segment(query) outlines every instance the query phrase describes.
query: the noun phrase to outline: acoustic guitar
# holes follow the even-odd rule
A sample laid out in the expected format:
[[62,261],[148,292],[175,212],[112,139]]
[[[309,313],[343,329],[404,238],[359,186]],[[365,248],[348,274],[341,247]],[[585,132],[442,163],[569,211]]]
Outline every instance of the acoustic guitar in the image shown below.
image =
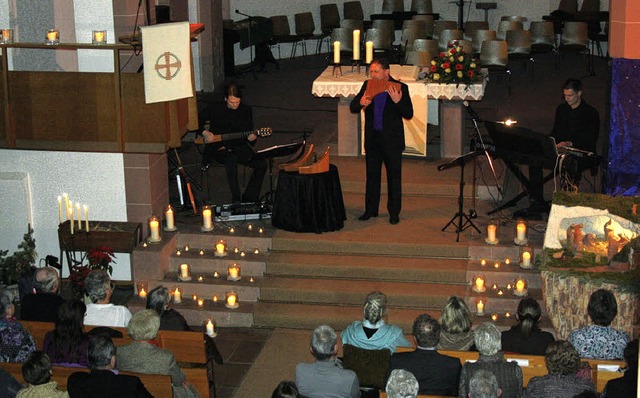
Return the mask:
[[245,138],[252,134],[254,134],[259,137],[267,137],[272,135],[272,128],[264,127],[259,129],[250,131],[229,133],[219,134],[213,134],[213,138],[211,141],[205,142],[204,137],[197,137],[194,141],[195,144],[216,144],[220,147],[224,145],[223,143],[226,141]]

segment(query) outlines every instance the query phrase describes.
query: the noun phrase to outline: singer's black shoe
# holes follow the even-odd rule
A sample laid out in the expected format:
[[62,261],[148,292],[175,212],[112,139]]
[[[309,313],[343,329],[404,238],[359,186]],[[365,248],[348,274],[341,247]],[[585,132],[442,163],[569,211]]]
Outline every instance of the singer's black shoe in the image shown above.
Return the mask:
[[363,214],[358,217],[358,220],[362,221],[366,221],[370,219],[372,217],[376,217],[379,215],[376,213],[370,213],[365,211]]
[[397,216],[390,216],[389,220],[390,224],[394,225],[398,224],[400,220],[399,221],[399,216],[395,215]]

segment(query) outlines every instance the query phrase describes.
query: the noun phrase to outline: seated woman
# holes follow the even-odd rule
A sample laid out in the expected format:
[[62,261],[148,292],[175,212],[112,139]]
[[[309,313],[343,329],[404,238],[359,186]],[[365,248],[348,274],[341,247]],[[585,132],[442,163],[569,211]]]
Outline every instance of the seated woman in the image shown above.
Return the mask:
[[527,398],[556,398],[571,397],[586,390],[595,391],[595,386],[591,381],[577,376],[578,371],[581,369],[581,362],[578,353],[572,345],[568,341],[560,340],[549,344],[545,356],[545,361],[548,371],[547,375],[533,377],[529,382],[524,395]]
[[150,374],[170,375],[172,381],[174,398],[187,397],[198,397],[199,395],[196,391],[186,380],[186,376],[177,364],[174,356],[170,351],[162,349],[148,341],[156,339],[160,324],[160,318],[155,310],[147,309],[135,314],[131,319],[127,328],[129,334],[134,341],[129,344],[118,347],[116,354],[118,370]]
[[450,296],[447,301],[442,312],[439,322],[441,326],[440,340],[437,346],[438,350],[456,350],[465,351],[470,350],[474,343],[474,333],[471,327],[471,313],[464,300],[456,296]]
[[617,314],[617,302],[615,297],[611,291],[604,289],[599,289],[592,293],[590,297],[587,310],[590,318],[594,324],[572,331],[567,340],[572,343],[582,358],[611,359],[622,359],[624,349],[628,342],[628,337],[626,333],[615,329],[610,326],[612,322]]
[[158,286],[150,291],[147,298],[146,308],[155,310],[160,317],[160,330],[190,331],[191,330],[183,316],[175,310],[169,307],[172,297],[167,288],[162,286]]
[[608,381],[602,393],[602,398],[620,398],[631,397],[636,393],[638,385],[638,358],[639,343],[637,338],[628,344],[624,351],[624,359],[626,363],[626,369],[622,377]]
[[86,310],[86,306],[81,300],[66,300],[59,308],[54,330],[46,333],[43,344],[43,350],[50,358],[54,364],[65,366],[72,366],[87,367],[87,362],[88,338],[84,331],[84,326],[83,321]]
[[15,311],[15,307],[13,303],[13,296],[8,290],[0,288],[0,362],[24,362],[32,352],[36,350],[34,339],[29,333],[16,319],[14,315]]
[[508,330],[502,332],[502,351],[517,353],[528,355],[545,355],[548,345],[555,340],[551,333],[540,330],[538,323],[541,316],[541,309],[536,299],[531,298],[525,298],[520,301],[517,310],[516,317],[518,324],[514,325]]
[[485,370],[495,375],[502,393],[501,398],[518,398],[522,396],[523,374],[522,370],[516,362],[508,362],[501,351],[501,336],[500,332],[494,324],[490,322],[485,322],[476,329],[474,335],[474,341],[479,353],[479,358],[475,363],[468,362],[463,365],[460,376],[458,396],[461,398],[467,398],[469,391],[469,381],[478,370]]
[[383,318],[387,315],[387,299],[386,294],[376,291],[368,294],[364,303],[363,308],[364,317],[363,321],[355,321],[344,330],[341,335],[342,343],[369,350],[389,349],[394,354],[397,346],[412,347],[412,345],[404,336],[402,330],[398,326],[386,324]]
[[51,362],[48,356],[43,351],[34,351],[22,365],[22,374],[24,379],[29,385],[20,390],[16,396],[18,398],[44,397],[50,398],[63,397],[69,398],[68,392],[57,390],[58,383],[54,381],[50,381],[52,375]]
[[109,274],[105,271],[101,269],[97,269],[90,272],[86,277],[84,282],[87,293],[92,302],[88,305],[84,321],[85,325],[90,325],[114,327],[126,327],[131,317],[131,313],[126,307],[110,303],[113,288]]

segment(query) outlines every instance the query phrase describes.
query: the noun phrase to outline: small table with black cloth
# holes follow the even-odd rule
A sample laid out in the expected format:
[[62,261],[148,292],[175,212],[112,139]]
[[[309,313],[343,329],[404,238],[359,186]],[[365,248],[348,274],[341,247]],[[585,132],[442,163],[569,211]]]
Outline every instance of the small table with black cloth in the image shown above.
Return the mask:
[[329,172],[314,174],[301,174],[297,172],[291,172],[279,171],[274,203],[272,217],[272,225],[277,228],[295,232],[312,232],[319,233],[338,230],[343,228],[346,215],[338,170],[336,166],[331,163]]

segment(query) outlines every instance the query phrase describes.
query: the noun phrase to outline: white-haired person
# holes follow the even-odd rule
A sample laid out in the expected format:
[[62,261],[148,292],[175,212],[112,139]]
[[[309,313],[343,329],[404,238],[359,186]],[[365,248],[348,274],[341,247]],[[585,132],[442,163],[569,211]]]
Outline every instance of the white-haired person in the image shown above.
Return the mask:
[[47,266],[36,270],[34,276],[34,286],[35,292],[28,294],[22,298],[21,303],[20,319],[31,321],[56,322],[59,308],[64,301],[63,297],[59,294],[60,282],[60,278],[58,272],[55,268]]
[[177,363],[174,356],[170,351],[162,349],[151,343],[157,336],[160,324],[160,318],[155,310],[147,309],[136,313],[131,319],[127,327],[128,334],[134,339],[132,343],[118,347],[116,354],[118,370],[136,372],[146,374],[159,374],[171,376],[174,398],[186,398],[199,396],[195,389],[186,381],[186,376]]
[[419,387],[416,377],[409,371],[402,369],[394,369],[391,373],[387,382],[385,389],[388,398],[417,398]]
[[379,291],[375,291],[368,294],[363,305],[363,320],[354,322],[345,329],[341,334],[342,343],[369,350],[389,349],[391,353],[396,352],[396,346],[409,347],[413,345],[404,337],[402,329],[394,325],[387,324],[384,319],[387,314],[387,298],[385,294]]
[[179,312],[172,308],[170,308],[172,297],[167,288],[163,286],[159,286],[149,291],[147,298],[146,308],[155,310],[160,317],[160,330],[191,331],[191,329],[185,319]]
[[328,325],[321,325],[313,331],[310,344],[310,350],[315,359],[314,363],[299,363],[295,370],[295,382],[301,395],[307,398],[360,398],[359,382],[356,374],[353,370],[343,369],[341,363],[336,359],[337,349],[337,336],[334,330]]
[[125,306],[115,305],[110,302],[113,291],[113,286],[109,275],[105,270],[97,269],[92,271],[85,277],[84,284],[88,295],[91,301],[87,306],[84,322],[85,325],[89,325],[115,327],[126,327],[132,316],[130,311]]
[[519,398],[522,396],[523,376],[522,368],[515,362],[507,362],[501,349],[501,333],[493,323],[489,322],[485,322],[476,329],[474,335],[474,341],[479,353],[479,358],[475,363],[468,362],[463,365],[460,377],[458,393],[458,397],[463,398],[467,398],[469,390],[469,384],[471,379],[475,373],[481,370],[485,370],[495,375],[502,393],[502,398]]
[[480,370],[474,374],[469,383],[469,398],[496,398],[500,397],[502,392],[498,385],[497,379],[491,372],[484,370]]

